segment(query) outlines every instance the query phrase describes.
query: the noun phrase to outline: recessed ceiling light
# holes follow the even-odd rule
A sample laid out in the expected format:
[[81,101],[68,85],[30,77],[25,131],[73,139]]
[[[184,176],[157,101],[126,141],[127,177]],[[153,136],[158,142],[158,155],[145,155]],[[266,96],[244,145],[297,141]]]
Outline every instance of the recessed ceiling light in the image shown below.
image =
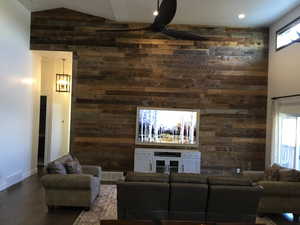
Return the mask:
[[244,14],[239,14],[238,17],[240,20],[245,19],[246,15]]

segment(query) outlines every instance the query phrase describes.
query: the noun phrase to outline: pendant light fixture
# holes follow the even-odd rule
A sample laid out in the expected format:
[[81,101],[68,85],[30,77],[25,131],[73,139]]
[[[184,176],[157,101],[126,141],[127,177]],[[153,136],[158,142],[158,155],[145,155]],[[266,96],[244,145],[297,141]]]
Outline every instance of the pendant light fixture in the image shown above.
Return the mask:
[[56,92],[70,92],[70,90],[71,76],[69,75],[64,73],[64,64],[66,60],[64,57],[62,60],[63,73],[61,74],[56,74]]
[[153,13],[154,16],[158,16],[159,12],[160,2],[160,0],[157,0],[157,8]]

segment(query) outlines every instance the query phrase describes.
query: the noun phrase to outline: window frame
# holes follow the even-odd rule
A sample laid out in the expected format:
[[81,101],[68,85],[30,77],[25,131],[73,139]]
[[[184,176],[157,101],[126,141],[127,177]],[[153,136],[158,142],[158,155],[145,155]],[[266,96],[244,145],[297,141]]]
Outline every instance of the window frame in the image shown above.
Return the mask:
[[[295,40],[288,44],[280,47],[278,49],[277,44],[278,35],[284,32],[293,27],[292,25],[294,24],[296,25],[299,24],[300,24],[300,20],[300,16],[298,17],[289,23],[278,30],[276,31],[275,46],[276,51],[278,51],[287,47],[295,43],[299,43],[300,39],[300,37],[296,40]],[[296,24],[297,23],[295,22],[299,22],[299,23]]]
[[289,168],[299,170],[300,166],[300,161],[299,163],[300,157],[300,144],[298,135],[299,133],[300,127],[298,127],[300,119],[300,114],[296,114],[292,113],[293,114],[287,113],[279,113],[277,119],[278,126],[277,129],[276,134],[277,138],[276,149],[276,163],[282,165],[281,155],[282,135],[283,119],[288,117],[295,118],[296,120],[296,134],[295,147],[295,151],[294,155],[293,164],[294,168]]

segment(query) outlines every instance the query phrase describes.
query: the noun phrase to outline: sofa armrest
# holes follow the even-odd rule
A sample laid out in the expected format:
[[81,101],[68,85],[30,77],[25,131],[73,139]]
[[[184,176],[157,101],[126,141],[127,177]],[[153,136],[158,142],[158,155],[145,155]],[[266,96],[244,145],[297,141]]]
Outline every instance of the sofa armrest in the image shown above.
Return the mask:
[[254,182],[255,182],[259,181],[264,180],[264,171],[252,171],[248,170],[250,171],[243,171],[243,174],[241,174],[245,177],[251,178],[250,179]]
[[295,197],[296,196],[300,196],[300,182],[295,182],[277,181],[261,181],[257,183],[262,186],[264,189],[264,195],[268,195],[285,196]]
[[88,190],[92,188],[93,186],[93,177],[92,175],[82,174],[70,174],[66,175],[56,174],[49,174],[44,176],[40,179],[43,185],[46,189],[70,189],[75,190],[73,189],[80,190]]
[[82,172],[85,174],[87,174],[95,176],[101,178],[101,174],[102,170],[100,166],[94,166],[86,165],[82,165]]

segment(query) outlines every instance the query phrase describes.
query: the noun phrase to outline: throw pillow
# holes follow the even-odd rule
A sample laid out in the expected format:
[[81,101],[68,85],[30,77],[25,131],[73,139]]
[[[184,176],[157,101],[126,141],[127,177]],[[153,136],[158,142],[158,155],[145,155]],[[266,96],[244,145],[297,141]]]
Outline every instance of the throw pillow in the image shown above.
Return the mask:
[[273,164],[273,165],[265,170],[264,179],[268,181],[278,181],[279,179],[279,170],[284,168],[282,167],[281,166],[277,164]]
[[81,174],[82,172],[82,168],[78,160],[73,160],[71,161],[66,161],[65,165],[67,173],[70,174]]
[[50,174],[67,174],[66,168],[64,166],[61,162],[56,161],[49,163],[47,166],[47,172]]
[[300,172],[294,169],[280,169],[279,172],[279,181],[294,182],[299,182],[300,180]]

